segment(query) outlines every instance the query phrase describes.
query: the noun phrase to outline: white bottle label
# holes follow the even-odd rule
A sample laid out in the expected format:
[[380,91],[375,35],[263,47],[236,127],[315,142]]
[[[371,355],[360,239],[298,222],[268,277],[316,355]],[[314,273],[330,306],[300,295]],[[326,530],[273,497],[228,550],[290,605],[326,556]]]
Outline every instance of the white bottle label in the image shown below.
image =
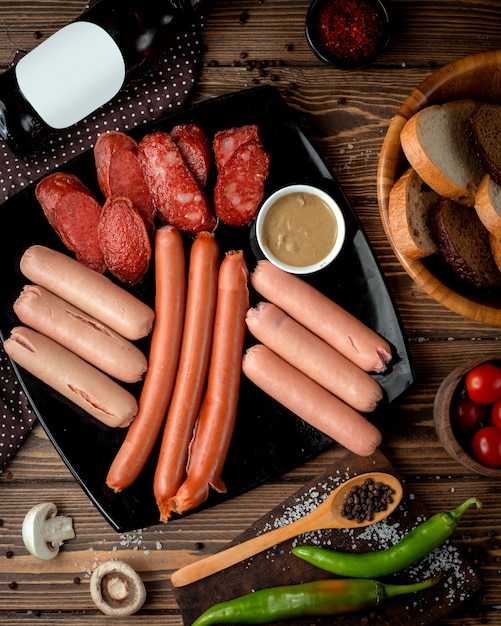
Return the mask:
[[125,81],[125,64],[120,50],[110,35],[101,27],[85,21],[78,21],[64,27],[38,46],[19,61],[15,68],[17,80],[22,94],[44,121],[54,129],[66,128],[78,122],[107,102],[117,94]]

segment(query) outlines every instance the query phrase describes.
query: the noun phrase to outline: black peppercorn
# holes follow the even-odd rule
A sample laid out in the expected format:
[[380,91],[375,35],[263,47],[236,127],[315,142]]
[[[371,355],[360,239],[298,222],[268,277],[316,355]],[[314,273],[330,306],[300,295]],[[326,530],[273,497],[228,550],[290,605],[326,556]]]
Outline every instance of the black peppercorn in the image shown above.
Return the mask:
[[352,487],[345,497],[342,507],[341,514],[349,520],[354,520],[361,524],[364,521],[372,521],[374,518],[374,514],[386,510],[388,506],[393,500],[392,496],[394,492],[389,486],[380,482],[375,482],[368,478],[360,485]]

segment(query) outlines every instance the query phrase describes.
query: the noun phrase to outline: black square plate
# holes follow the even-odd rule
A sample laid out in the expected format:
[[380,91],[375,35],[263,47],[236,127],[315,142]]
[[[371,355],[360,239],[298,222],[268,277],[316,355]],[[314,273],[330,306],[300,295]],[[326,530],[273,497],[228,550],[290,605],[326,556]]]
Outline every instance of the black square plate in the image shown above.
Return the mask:
[[[334,264],[307,280],[378,332],[392,345],[394,356],[392,367],[386,374],[376,376],[386,393],[378,413],[413,383],[414,375],[400,320],[380,268],[359,222],[337,182],[298,124],[292,111],[273,87],[260,87],[209,100],[135,129],[131,134],[138,139],[148,132],[159,130],[169,131],[175,124],[190,122],[198,123],[211,138],[217,130],[245,124],[258,124],[263,143],[271,158],[270,173],[266,189],[267,194],[284,185],[294,183],[308,183],[324,189],[336,199],[346,217],[347,235],[343,253]],[[104,485],[107,471],[125,435],[124,431],[105,428],[25,372],[17,372],[43,427],[69,469],[109,523],[118,531],[142,528],[158,523],[159,517],[152,491],[155,454],[134,485],[120,494],[114,494]],[[211,506],[252,488],[297,466],[332,444],[332,440],[312,428],[273,401],[243,377],[236,427],[224,474],[227,494],[211,494],[205,506]],[[2,270],[2,305],[0,311],[0,332],[4,339],[18,322],[13,314],[12,305],[26,281],[19,271],[19,260],[26,247],[36,243],[64,251],[64,247],[49,225],[35,197],[33,184],[6,202],[0,210],[0,266]],[[233,228],[220,225],[216,231],[221,250],[243,248],[250,270],[255,266],[257,255],[252,226]],[[77,175],[100,197],[95,174],[93,155],[89,150],[60,169]],[[152,305],[154,294],[151,273],[133,292]],[[141,387],[137,385],[130,388],[138,396]],[[251,302],[257,302],[256,295],[251,293]],[[148,352],[147,340],[141,347]]]

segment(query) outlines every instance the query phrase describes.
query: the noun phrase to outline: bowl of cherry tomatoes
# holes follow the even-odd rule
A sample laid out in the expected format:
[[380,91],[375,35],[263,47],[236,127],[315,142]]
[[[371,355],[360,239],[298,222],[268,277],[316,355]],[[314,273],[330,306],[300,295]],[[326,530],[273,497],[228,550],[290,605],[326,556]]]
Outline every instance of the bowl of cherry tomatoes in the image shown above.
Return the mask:
[[434,421],[437,434],[442,444],[449,454],[459,462],[479,474],[491,477],[501,477],[501,355],[500,356],[480,357],[459,366],[446,377],[437,391],[434,403]]

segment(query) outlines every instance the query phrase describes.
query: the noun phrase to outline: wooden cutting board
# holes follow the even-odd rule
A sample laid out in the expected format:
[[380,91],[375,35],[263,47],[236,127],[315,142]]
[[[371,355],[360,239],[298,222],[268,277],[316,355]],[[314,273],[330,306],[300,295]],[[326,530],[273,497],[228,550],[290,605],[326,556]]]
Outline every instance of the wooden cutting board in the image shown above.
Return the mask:
[[[404,483],[404,494],[401,504],[388,519],[376,525],[358,529],[316,531],[285,542],[250,559],[188,586],[173,589],[186,626],[190,625],[205,610],[213,604],[267,587],[297,583],[334,576],[310,565],[290,553],[294,545],[312,544],[345,551],[359,550],[360,552],[385,548],[399,540],[408,531],[431,515],[415,496],[407,490]],[[448,541],[419,562],[403,571],[386,578],[383,582],[400,583],[418,582],[433,575],[438,566],[443,574],[440,582],[431,588],[415,594],[393,598],[376,609],[336,616],[336,625],[358,626],[362,623],[376,623],[380,626],[428,625],[447,615],[480,589],[481,581],[456,548]],[[239,543],[277,526],[294,520],[317,506],[326,494],[350,477],[369,471],[382,471],[397,475],[386,457],[379,451],[370,457],[364,458],[351,454],[347,455],[262,518],[229,545]],[[291,626],[320,626],[332,624],[333,617],[310,618],[282,622]],[[451,501],[443,504],[448,509],[452,509],[462,503],[451,497]]]

